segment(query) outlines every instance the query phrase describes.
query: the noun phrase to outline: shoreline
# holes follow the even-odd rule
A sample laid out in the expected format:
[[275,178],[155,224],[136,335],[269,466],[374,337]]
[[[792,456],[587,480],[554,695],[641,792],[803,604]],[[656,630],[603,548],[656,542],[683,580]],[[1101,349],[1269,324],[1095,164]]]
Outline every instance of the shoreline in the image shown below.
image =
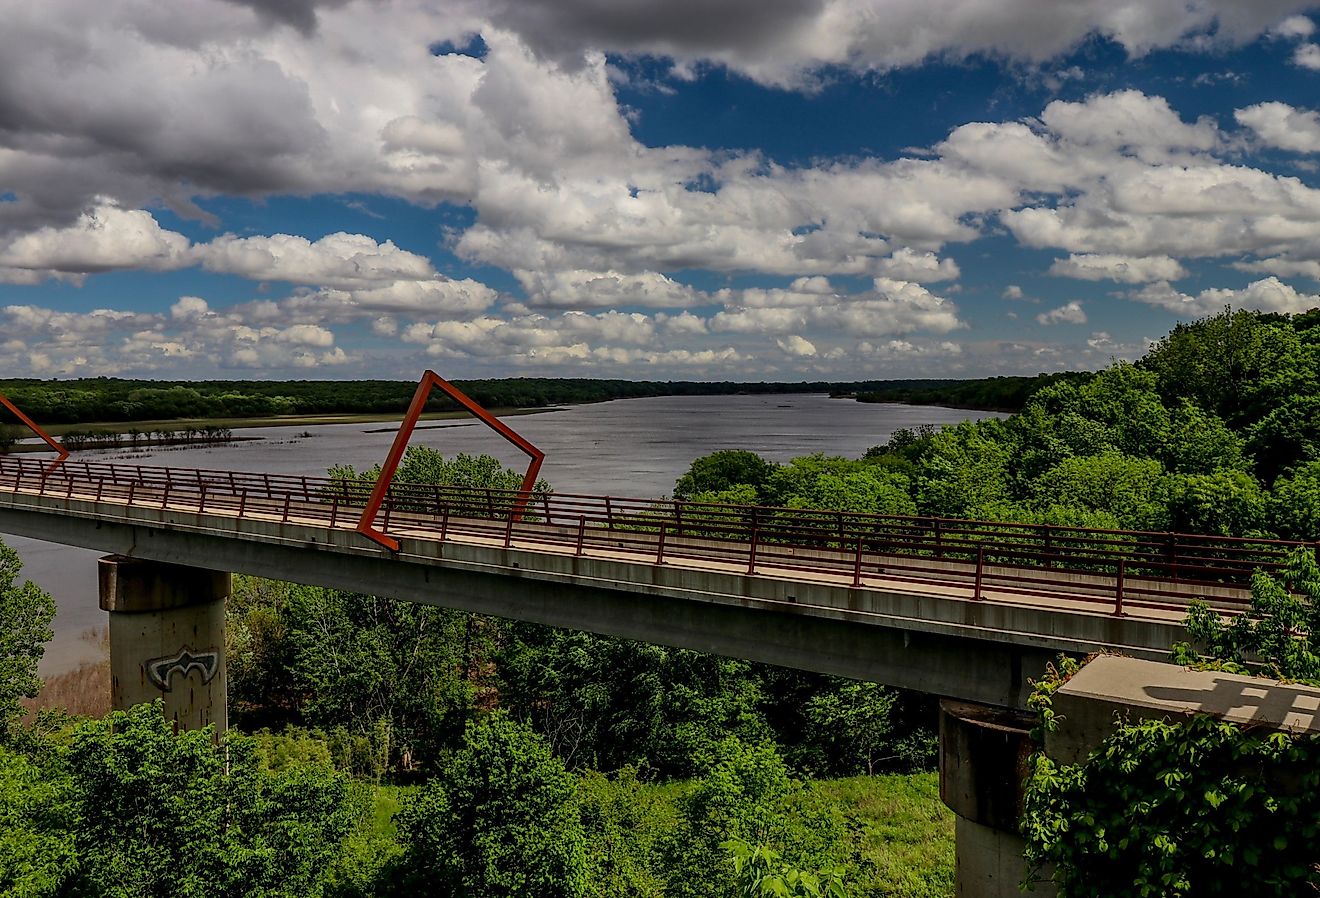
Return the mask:
[[[57,438],[73,431],[95,430],[99,432],[125,434],[146,429],[185,429],[190,426],[215,426],[237,429],[289,426],[314,426],[340,424],[364,424],[388,422],[398,423],[404,415],[400,413],[337,413],[262,417],[157,419],[133,421],[72,423],[43,426],[48,433]],[[565,405],[528,408],[497,408],[489,411],[497,417],[512,417],[562,411]],[[466,410],[423,413],[420,421],[452,420],[471,416]],[[23,447],[34,444],[22,443],[14,446],[10,451],[34,451]],[[235,437],[234,440],[264,439],[260,437]],[[148,445],[145,440],[139,440],[138,446]],[[49,448],[41,443],[37,443],[43,449]]]

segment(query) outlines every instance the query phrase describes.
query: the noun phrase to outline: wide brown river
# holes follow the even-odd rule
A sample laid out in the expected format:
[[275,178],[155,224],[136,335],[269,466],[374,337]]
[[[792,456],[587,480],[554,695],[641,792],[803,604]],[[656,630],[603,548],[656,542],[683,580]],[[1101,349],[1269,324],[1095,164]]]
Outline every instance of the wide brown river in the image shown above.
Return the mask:
[[[644,497],[666,496],[694,458],[719,449],[751,449],[776,462],[815,452],[856,457],[900,428],[953,423],[989,413],[934,407],[859,403],[818,394],[757,396],[669,397],[610,401],[509,419],[511,424],[547,454],[542,476],[558,491]],[[261,439],[209,447],[177,447],[148,452],[113,450],[78,456],[177,467],[315,475],[338,463],[366,467],[382,461],[393,437],[388,424],[343,424],[256,428],[236,433]],[[59,609],[41,672],[48,676],[71,669],[98,651],[83,635],[106,625],[96,599],[96,552],[17,537],[5,537],[25,561],[23,574],[53,594]],[[520,453],[488,429],[461,420],[425,423],[412,440],[451,455],[458,452],[493,454],[519,470],[527,463]]]

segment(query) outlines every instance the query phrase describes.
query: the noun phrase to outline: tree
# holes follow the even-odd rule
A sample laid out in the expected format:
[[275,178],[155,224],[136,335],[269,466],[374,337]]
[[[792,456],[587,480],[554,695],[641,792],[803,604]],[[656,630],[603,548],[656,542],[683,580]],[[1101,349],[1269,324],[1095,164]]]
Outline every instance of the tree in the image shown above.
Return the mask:
[[1259,313],[1226,309],[1223,313],[1190,323],[1181,323],[1143,357],[1140,366],[1154,373],[1160,394],[1169,399],[1184,397],[1238,429],[1251,424],[1282,398],[1311,391],[1315,382],[1317,358],[1312,346],[1304,345],[1295,329],[1286,323]]
[[405,804],[396,819],[404,851],[397,869],[398,883],[405,894],[438,892],[461,898],[577,898],[587,893],[586,855],[575,781],[541,738],[500,711],[471,727],[462,748],[436,778]]
[[1181,532],[1227,536],[1247,536],[1260,532],[1265,523],[1266,497],[1252,474],[1237,470],[1219,470],[1211,473],[1170,475],[1166,481],[1170,529]]
[[974,517],[982,507],[1010,499],[1010,468],[1012,461],[1012,449],[1002,425],[996,421],[983,422],[966,422],[941,430],[931,438],[927,450],[917,461],[916,496],[921,513],[954,517]]
[[697,769],[698,761],[722,735],[733,734],[752,741],[767,738],[769,731],[759,707],[763,697],[755,667],[746,662],[651,644],[515,622],[506,629],[506,643],[498,658],[502,699],[506,708],[544,734],[557,754],[572,766],[611,770],[642,763],[666,776],[691,776]]
[[1309,394],[1286,397],[1249,429],[1248,448],[1255,457],[1257,468],[1262,478],[1268,483],[1290,468],[1303,461],[1320,458],[1320,396]]
[[18,554],[0,541],[0,740],[8,739],[14,722],[22,711],[20,699],[35,697],[43,684],[38,674],[38,665],[44,653],[44,644],[54,636],[50,625],[55,615],[55,603],[51,596],[29,581],[19,584],[17,579],[23,565]]
[[1276,481],[1268,502],[1268,516],[1272,529],[1282,537],[1310,542],[1320,540],[1320,459],[1301,466]]
[[891,714],[896,698],[894,693],[875,683],[863,682],[845,682],[833,690],[819,693],[807,702],[806,717],[839,748],[843,756],[858,759],[868,775],[874,775],[877,762],[890,750]]
[[1263,664],[1268,675],[1276,679],[1298,680],[1320,685],[1320,570],[1313,549],[1296,549],[1290,554],[1284,567],[1277,576],[1258,571],[1252,579],[1250,610],[1225,624],[1219,614],[1200,602],[1192,606],[1185,625],[1194,643],[1202,645],[1208,652],[1208,658],[1202,658],[1186,642],[1175,647],[1175,661],[1182,663],[1212,662],[1244,673],[1248,662]]
[[200,898],[217,895],[244,898],[296,898],[321,895],[323,877],[349,827],[346,780],[326,766],[306,763],[276,773],[263,766],[253,741],[233,734],[221,746],[214,743],[211,729],[174,733],[158,702],[111,714],[103,721],[88,721],[75,731],[67,759],[77,861],[69,892],[76,895],[147,895],[159,898]]
[[69,779],[52,763],[42,763],[19,752],[0,745],[0,894],[25,898],[54,898],[62,893],[78,861],[73,838],[73,818]]
[[705,762],[704,776],[680,801],[680,822],[665,852],[669,881],[665,895],[671,898],[734,898],[744,893],[744,885],[732,870],[722,845],[732,840],[765,847],[781,855],[794,870],[836,868],[850,852],[840,820],[814,803],[808,789],[793,781],[773,744],[749,745],[733,737],[716,742]]
[[749,485],[759,492],[778,467],[750,450],[720,450],[694,460],[687,471],[676,483],[673,493],[674,499],[687,500],[697,493],[725,490],[742,484]]
[[1058,505],[1093,512],[1106,512],[1113,515],[1126,529],[1163,530],[1168,526],[1167,498],[1162,466],[1154,459],[1133,457],[1114,452],[1108,452],[1096,456],[1067,458],[1038,478],[1031,487],[1039,507]]
[[835,867],[820,871],[801,870],[784,862],[782,854],[764,845],[753,845],[739,839],[731,839],[721,845],[729,854],[740,897],[745,898],[846,898],[842,868]]

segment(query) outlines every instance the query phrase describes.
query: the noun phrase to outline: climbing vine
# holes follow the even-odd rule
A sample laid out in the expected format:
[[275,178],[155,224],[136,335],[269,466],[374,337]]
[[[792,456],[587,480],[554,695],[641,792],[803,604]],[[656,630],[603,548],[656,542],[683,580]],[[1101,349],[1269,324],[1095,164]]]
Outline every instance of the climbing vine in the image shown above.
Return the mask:
[[[1149,721],[1119,726],[1083,764],[1061,765],[1040,752],[1033,757],[1024,802],[1023,829],[1033,881],[1052,865],[1061,898],[1114,898],[1320,895],[1320,738],[1244,728],[1206,715],[1177,722]],[[1320,569],[1311,550],[1298,550],[1276,575],[1258,572],[1253,579],[1251,608],[1227,625],[1206,606],[1193,607],[1187,622],[1188,633],[1209,652],[1204,658],[1187,643],[1174,646],[1174,662],[1247,674],[1248,663],[1279,678],[1316,682],[1320,668]],[[1036,687],[1028,705],[1038,714],[1037,745],[1058,725],[1051,699],[1082,665],[1064,658]]]
[[1320,821],[1320,740],[1281,733],[1256,733],[1203,715],[1177,724],[1155,721],[1120,727],[1083,765],[1060,765],[1039,753],[1034,759],[1024,804],[1024,829],[1033,876],[1053,864],[1061,898],[1126,898],[1130,896],[1297,896],[1320,893],[1320,868],[1316,845]]

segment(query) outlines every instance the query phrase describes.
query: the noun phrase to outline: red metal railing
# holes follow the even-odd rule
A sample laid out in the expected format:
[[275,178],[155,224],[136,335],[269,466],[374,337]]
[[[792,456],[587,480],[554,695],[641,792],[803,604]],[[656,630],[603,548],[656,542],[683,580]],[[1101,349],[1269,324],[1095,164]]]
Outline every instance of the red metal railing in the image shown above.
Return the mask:
[[[945,584],[976,600],[1011,601],[1016,597],[1057,598],[1121,614],[1148,609],[1180,609],[1193,599],[1205,599],[1226,612],[1242,609],[1252,573],[1277,569],[1298,542],[870,514],[557,493],[534,493],[530,499],[518,491],[395,483],[383,499],[381,528],[405,539],[479,539],[522,549],[618,556],[659,564],[693,563],[766,576],[816,575],[860,587],[886,583]],[[69,461],[50,474],[41,462],[0,455],[0,491],[349,529],[354,528],[373,484],[311,477]]]

